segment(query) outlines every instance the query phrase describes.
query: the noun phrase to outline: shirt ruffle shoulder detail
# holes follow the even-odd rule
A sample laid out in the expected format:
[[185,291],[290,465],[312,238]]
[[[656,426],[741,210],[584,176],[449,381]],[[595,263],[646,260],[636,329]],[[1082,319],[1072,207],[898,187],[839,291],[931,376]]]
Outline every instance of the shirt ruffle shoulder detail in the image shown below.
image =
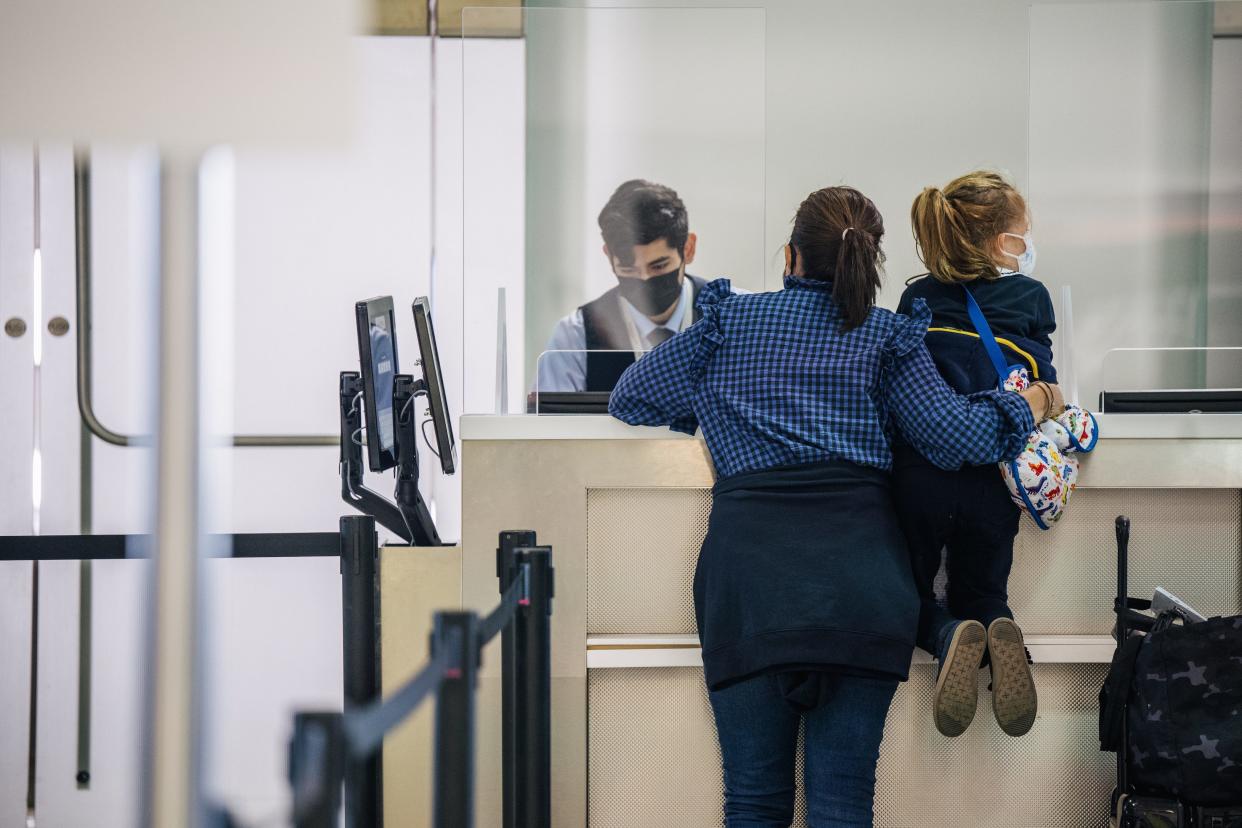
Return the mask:
[[923,342],[931,322],[932,315],[926,300],[917,297],[913,302],[910,315],[897,314],[894,326],[883,348],[886,355],[892,357],[902,357],[914,350]]
[[708,364],[715,351],[725,340],[720,321],[720,313],[725,300],[733,294],[730,279],[722,278],[711,281],[701,289],[697,298],[696,307],[701,316],[694,326],[700,329],[700,338],[695,351],[689,360],[688,373],[691,380],[697,385],[701,380]]
[[709,282],[699,291],[696,301],[696,307],[705,319],[710,314],[718,314],[719,307],[729,296],[733,295],[731,280],[727,278],[719,278]]

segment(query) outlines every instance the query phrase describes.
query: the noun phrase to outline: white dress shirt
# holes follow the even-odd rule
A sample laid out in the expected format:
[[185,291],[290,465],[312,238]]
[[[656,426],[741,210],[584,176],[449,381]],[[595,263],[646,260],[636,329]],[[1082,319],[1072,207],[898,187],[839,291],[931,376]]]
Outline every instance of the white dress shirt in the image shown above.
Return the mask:
[[[583,391],[586,387],[587,360],[586,351],[586,335],[581,308],[558,321],[546,347],[538,362],[536,390],[542,392]],[[658,328],[665,328],[676,334],[693,323],[693,314],[688,312],[693,303],[693,284],[687,276],[683,281],[681,294],[670,318],[662,324],[657,324],[623,298],[617,297],[623,309],[632,350],[637,358],[652,347],[647,337]]]

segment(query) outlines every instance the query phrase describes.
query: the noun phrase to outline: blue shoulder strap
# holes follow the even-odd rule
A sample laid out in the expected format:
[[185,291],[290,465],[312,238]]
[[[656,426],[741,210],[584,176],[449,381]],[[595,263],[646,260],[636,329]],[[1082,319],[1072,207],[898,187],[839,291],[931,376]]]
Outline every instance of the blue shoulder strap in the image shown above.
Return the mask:
[[967,310],[970,318],[990,359],[994,366],[1002,383],[1009,377],[1009,369],[998,344],[976,300],[967,286],[963,284],[963,289],[966,295]]

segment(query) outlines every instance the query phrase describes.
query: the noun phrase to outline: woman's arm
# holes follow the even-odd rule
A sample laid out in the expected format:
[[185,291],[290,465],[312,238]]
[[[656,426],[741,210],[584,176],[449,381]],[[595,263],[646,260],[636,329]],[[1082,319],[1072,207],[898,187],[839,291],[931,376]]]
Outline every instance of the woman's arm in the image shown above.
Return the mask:
[[1046,406],[1043,392],[1036,388],[1020,394],[997,391],[982,392],[965,397],[955,394],[937,371],[925,344],[920,344],[903,355],[896,355],[885,391],[890,409],[901,432],[921,454],[938,467],[951,470],[967,465],[980,465],[1009,459],[1019,454],[1035,425],[1035,415],[1042,415]]
[[609,401],[609,414],[631,425],[668,426],[674,431],[693,434],[699,426],[691,405],[696,383],[691,368],[702,341],[704,320],[693,326],[652,350],[628,368],[616,384]]

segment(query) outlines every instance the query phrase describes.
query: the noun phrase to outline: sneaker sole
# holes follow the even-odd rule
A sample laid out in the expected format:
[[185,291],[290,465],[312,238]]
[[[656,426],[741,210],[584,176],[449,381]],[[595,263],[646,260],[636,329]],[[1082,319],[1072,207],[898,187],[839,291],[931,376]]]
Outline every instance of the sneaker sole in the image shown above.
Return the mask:
[[986,645],[986,631],[979,621],[963,621],[954,631],[937,681],[934,704],[934,721],[939,732],[948,737],[955,737],[964,732],[974,718],[977,706],[978,684],[978,673]]
[[1011,619],[1001,618],[992,622],[987,631],[988,646],[992,666],[993,708],[995,717],[1002,730],[1007,734],[1015,737],[1024,735],[1031,729],[1037,716],[1038,706],[1037,695],[1030,667],[1027,661],[1022,632]]

